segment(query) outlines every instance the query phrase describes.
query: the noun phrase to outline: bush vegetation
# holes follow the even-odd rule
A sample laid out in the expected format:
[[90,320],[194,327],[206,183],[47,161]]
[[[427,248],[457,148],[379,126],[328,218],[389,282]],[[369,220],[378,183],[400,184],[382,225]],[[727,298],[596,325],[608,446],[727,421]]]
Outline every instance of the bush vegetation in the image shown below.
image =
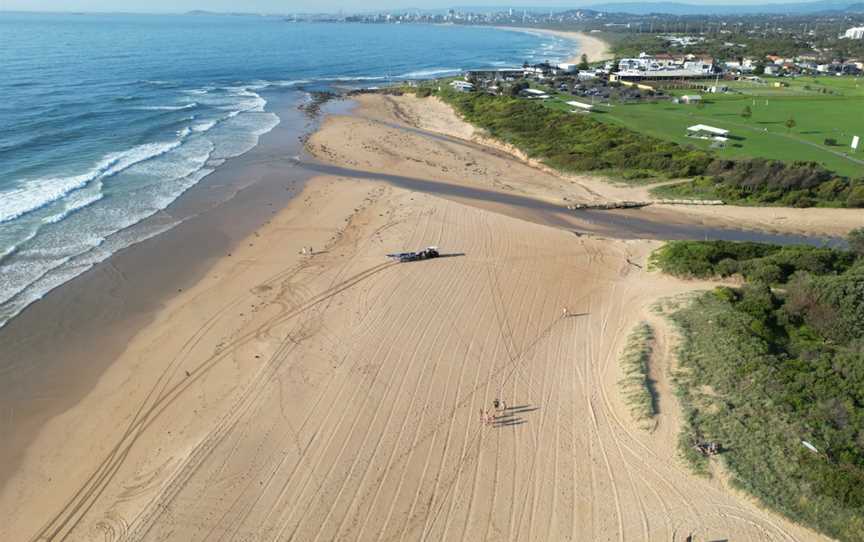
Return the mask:
[[785,284],[794,273],[801,271],[817,275],[840,274],[850,269],[856,260],[855,254],[849,251],[801,245],[785,246],[748,242],[714,241],[674,241],[666,244],[651,255],[651,264],[669,274],[686,278],[728,277],[737,274],[750,281],[771,284]]
[[[737,485],[789,517],[845,541],[864,541],[864,256],[837,249],[782,247],[752,243],[672,242],[656,253],[652,261],[661,269],[677,275],[698,276],[723,275],[726,265],[742,269],[749,282],[740,288],[721,287],[696,297],[693,302],[670,315],[681,331],[683,340],[675,380],[687,423],[682,443],[699,440],[720,442],[724,460]],[[819,452],[811,452],[801,441],[814,445]],[[760,271],[751,279],[751,267]],[[761,280],[764,274],[772,274],[770,280]],[[769,283],[783,286],[774,290]]]
[[575,115],[569,112],[544,106],[541,102],[522,99],[512,96],[494,96],[482,93],[461,93],[443,89],[437,94],[455,108],[467,121],[485,129],[492,135],[519,148],[531,157],[563,171],[579,171],[610,172],[625,178],[659,178],[697,177],[695,180],[659,188],[655,192],[663,197],[721,199],[729,203],[794,206],[864,207],[864,179],[854,180],[836,175],[813,162],[784,162],[759,158],[731,160],[719,158],[710,151],[666,141],[631,130],[621,125],[599,121],[587,115]]
[[834,207],[864,207],[864,179],[855,180],[835,175],[821,166],[811,162],[795,162],[789,163],[759,158],[744,160],[713,160],[702,175],[692,181],[656,188],[654,194],[664,197],[720,199],[730,203],[767,205],[778,205],[794,207],[829,206]]
[[445,92],[440,95],[468,121],[485,129],[493,136],[515,145],[531,157],[541,160],[549,166],[566,171],[595,171],[606,170],[647,172],[654,176],[671,177],[685,177],[702,174],[712,159],[706,152],[643,135],[620,126],[598,122],[585,115],[576,115],[548,108],[537,102],[506,96],[497,97],[478,93]]
[[618,383],[624,397],[630,408],[631,414],[635,420],[644,422],[652,419],[657,414],[656,399],[652,383],[649,377],[649,364],[653,349],[653,330],[647,322],[641,322],[629,336],[621,359],[621,363],[624,376]]

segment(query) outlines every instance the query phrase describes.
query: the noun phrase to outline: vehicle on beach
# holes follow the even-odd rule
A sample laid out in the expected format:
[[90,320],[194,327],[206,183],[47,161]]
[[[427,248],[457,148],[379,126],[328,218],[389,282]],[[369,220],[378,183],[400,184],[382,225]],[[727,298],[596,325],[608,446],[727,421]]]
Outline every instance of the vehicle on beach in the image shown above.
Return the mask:
[[388,254],[386,256],[401,263],[407,262],[418,261],[435,258],[440,256],[437,246],[431,246],[419,251]]

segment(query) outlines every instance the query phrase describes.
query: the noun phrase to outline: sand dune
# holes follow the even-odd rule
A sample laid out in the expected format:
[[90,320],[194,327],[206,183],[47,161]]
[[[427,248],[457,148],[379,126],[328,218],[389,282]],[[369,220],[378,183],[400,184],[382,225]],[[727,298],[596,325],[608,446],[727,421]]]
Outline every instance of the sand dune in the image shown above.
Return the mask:
[[[632,325],[652,315],[648,309],[656,299],[705,286],[646,272],[645,259],[658,242],[614,240],[575,234],[564,224],[544,225],[521,199],[493,198],[488,193],[515,194],[540,201],[560,201],[561,194],[545,183],[544,173],[480,146],[414,139],[391,102],[369,97],[356,117],[330,118],[308,145],[331,168],[255,235],[215,265],[194,288],[177,294],[153,324],[144,329],[83,401],[47,425],[0,496],[0,540],[420,540],[682,540],[691,533],[699,540],[819,540],[818,536],[760,509],[714,480],[694,478],[676,458],[677,405],[669,392],[661,395],[658,425],[652,433],[636,427],[617,392],[618,354]],[[448,258],[396,265],[385,254],[436,244]],[[667,390],[668,356],[658,356],[653,369],[660,391]],[[409,187],[422,180],[426,189],[459,184],[474,191],[423,193]],[[497,397],[508,404],[489,425],[479,419]],[[593,197],[589,189],[557,179],[571,197]],[[655,321],[662,346],[672,342],[661,321]],[[313,257],[298,253],[309,244],[317,250]]]

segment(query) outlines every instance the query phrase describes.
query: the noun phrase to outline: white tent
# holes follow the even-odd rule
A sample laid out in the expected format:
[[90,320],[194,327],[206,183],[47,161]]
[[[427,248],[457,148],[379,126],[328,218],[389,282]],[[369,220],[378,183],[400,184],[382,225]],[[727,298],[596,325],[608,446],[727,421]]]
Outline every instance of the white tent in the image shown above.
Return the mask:
[[587,104],[582,102],[574,101],[569,101],[565,104],[587,111],[590,111],[594,109],[594,106],[591,104]]
[[694,137],[720,137],[727,138],[729,134],[729,131],[724,129],[702,124],[698,124],[687,128],[688,135]]

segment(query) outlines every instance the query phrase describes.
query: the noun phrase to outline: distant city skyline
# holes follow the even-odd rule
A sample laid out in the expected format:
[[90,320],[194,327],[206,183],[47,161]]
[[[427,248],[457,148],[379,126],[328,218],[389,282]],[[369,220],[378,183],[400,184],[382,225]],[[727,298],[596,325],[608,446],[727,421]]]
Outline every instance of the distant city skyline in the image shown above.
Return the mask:
[[[589,7],[593,4],[607,3],[603,0],[565,1],[561,0],[523,0],[511,2],[504,0],[464,0],[458,3],[451,0],[302,0],[247,0],[242,2],[235,0],[135,0],[119,3],[114,0],[3,0],[0,4],[0,11],[106,12],[155,13],[181,13],[196,10],[221,12],[272,13],[320,12],[392,10],[401,9],[464,9],[468,7],[483,8],[499,7],[504,8],[513,7],[533,9],[554,8],[571,8]],[[724,4],[738,4],[742,5],[782,3],[806,3],[813,0],[687,0],[677,1],[673,3],[701,5]]]

